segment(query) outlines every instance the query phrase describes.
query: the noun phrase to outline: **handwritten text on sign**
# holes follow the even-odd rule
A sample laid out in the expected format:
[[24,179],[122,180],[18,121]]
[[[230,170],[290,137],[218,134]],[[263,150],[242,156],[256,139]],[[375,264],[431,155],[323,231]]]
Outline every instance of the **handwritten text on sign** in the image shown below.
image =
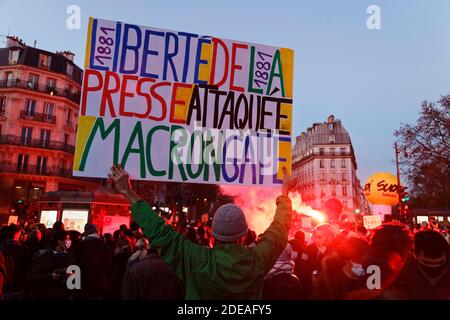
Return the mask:
[[364,227],[369,230],[372,229],[373,229],[381,225],[382,223],[382,216],[380,215],[371,215],[369,216],[364,216],[363,219]]
[[85,68],[74,165],[74,176],[105,177],[112,163],[119,163],[136,179],[167,181],[274,186],[281,183],[282,167],[291,168],[292,95],[293,69],[293,50],[228,40],[184,32],[179,32],[91,18],[88,31]]

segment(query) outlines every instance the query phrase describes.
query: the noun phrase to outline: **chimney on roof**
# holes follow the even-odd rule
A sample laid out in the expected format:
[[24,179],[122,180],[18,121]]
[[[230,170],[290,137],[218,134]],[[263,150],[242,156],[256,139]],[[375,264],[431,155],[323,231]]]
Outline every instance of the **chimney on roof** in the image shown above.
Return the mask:
[[329,123],[329,124],[334,122],[335,117],[333,116],[335,115],[330,115],[327,119],[327,123]]
[[61,54],[68,59],[68,60],[73,62],[75,54],[70,51],[66,50],[67,51],[63,51]]
[[26,47],[26,44],[22,41],[24,40],[17,38],[19,37],[13,36],[7,36],[7,48],[18,48],[16,47],[22,48]]

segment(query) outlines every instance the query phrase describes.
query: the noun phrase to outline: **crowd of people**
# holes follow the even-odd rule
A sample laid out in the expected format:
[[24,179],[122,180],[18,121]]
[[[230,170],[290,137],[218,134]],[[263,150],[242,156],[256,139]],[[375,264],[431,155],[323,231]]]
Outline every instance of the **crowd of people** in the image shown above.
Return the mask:
[[[329,224],[322,224],[314,228],[313,236],[308,242],[303,231],[297,231],[265,277],[263,283],[263,299],[422,299],[450,299],[450,284],[449,233],[436,231],[429,224],[411,228],[397,223],[388,223],[368,232],[361,228],[357,231],[342,229]],[[57,221],[52,228],[47,228],[42,224],[32,225],[22,228],[14,224],[0,228],[0,291],[3,300],[35,299],[184,299],[186,290],[183,282],[160,256],[160,249],[153,247],[134,221],[129,228],[123,224],[114,234],[107,233],[100,237],[96,225],[86,224],[84,233],[64,230],[64,225]],[[215,246],[211,226],[198,222],[184,228],[183,237],[192,243],[210,249]],[[67,267],[75,264],[81,268],[81,290],[69,290],[66,283],[68,276]],[[372,290],[367,287],[367,279],[372,274],[366,271],[370,265],[380,266],[381,290]],[[241,243],[246,247],[255,247],[262,236],[248,229]]]
[[[101,235],[96,225],[89,223],[85,225],[83,233],[65,230],[63,223],[57,221],[51,229],[39,224],[23,227],[13,224],[0,228],[0,297],[6,300],[40,300],[44,299],[89,300],[200,299],[254,299],[281,300],[327,299],[337,300],[350,299],[450,299],[450,265],[449,232],[432,224],[411,227],[398,223],[387,223],[369,231],[355,225],[342,227],[325,223],[315,227],[310,238],[300,229],[289,242],[287,238],[292,216],[292,209],[288,195],[295,182],[285,182],[281,196],[276,199],[277,208],[273,222],[263,234],[258,235],[248,228],[244,214],[239,207],[231,203],[220,205],[216,210],[211,224],[199,222],[181,228],[175,228],[157,214],[127,186],[127,174],[118,168],[115,176],[116,188],[127,196],[132,204],[133,221],[129,227],[123,225],[114,233]],[[73,275],[70,266],[79,266],[81,288],[69,289],[67,279]]]

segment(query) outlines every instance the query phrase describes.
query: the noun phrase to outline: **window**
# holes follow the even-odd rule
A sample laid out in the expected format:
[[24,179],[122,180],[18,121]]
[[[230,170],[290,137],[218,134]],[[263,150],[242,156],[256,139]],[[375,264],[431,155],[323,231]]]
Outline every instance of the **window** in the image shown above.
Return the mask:
[[341,159],[341,168],[346,168],[346,160],[345,159]]
[[335,160],[333,159],[331,159],[330,163],[330,167],[333,168],[335,168]]
[[29,76],[28,87],[30,89],[37,89],[39,84],[39,75],[34,74],[30,74]]
[[347,181],[347,173],[343,172],[342,175],[342,181]]
[[72,121],[72,110],[69,108],[67,108],[67,113],[66,124],[71,125]]
[[51,56],[47,55],[41,53],[39,56],[39,66],[43,68],[50,69],[51,61]]
[[347,186],[342,186],[342,194],[343,196],[347,196]]
[[335,135],[330,135],[329,138],[329,143],[335,143]]
[[0,115],[4,115],[6,110],[6,96],[0,96]]
[[55,107],[54,109],[54,103],[44,102],[44,117],[48,120],[52,120]]
[[69,135],[68,134],[64,134],[64,145],[66,146],[68,144],[69,140]]
[[346,150],[345,146],[344,148],[340,148],[340,151],[341,155],[345,155],[346,151]]
[[25,115],[28,116],[33,116],[35,112],[36,104],[36,100],[30,99],[26,99],[25,108]]
[[17,170],[19,172],[27,172],[28,168],[28,165],[29,155],[20,154],[18,155]]
[[56,79],[51,78],[47,78],[47,89],[50,90],[54,90],[56,87]]
[[329,130],[333,130],[334,126],[333,127],[333,123],[332,123],[328,124],[328,126]]
[[321,197],[325,197],[326,195],[326,194],[323,188],[321,190]]
[[332,196],[335,197],[336,195],[336,188],[334,187],[332,187]]
[[40,146],[43,147],[47,147],[49,146],[51,130],[41,129],[40,136]]
[[319,148],[319,155],[324,155],[324,148]]
[[21,138],[21,144],[24,145],[29,145],[31,144],[32,134],[32,127],[22,127]]
[[11,87],[15,85],[15,80],[13,78],[13,72],[6,72],[6,85],[7,87]]
[[17,64],[19,59],[20,50],[18,49],[10,49],[9,54],[9,58],[8,60],[9,64]]
[[320,162],[320,168],[325,168],[325,160],[321,159]]
[[73,76],[73,72],[74,68],[72,64],[68,62],[66,62],[66,71],[67,75],[71,77]]
[[43,174],[47,173],[46,172],[47,166],[47,157],[43,157],[39,156],[37,158],[36,169],[36,173]]
[[335,154],[335,148],[330,148],[330,153],[333,157]]

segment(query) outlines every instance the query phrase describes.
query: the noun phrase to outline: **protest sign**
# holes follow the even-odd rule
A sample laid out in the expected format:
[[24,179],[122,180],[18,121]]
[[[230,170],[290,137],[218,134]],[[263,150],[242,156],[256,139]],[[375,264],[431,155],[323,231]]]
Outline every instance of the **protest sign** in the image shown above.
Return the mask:
[[18,216],[14,215],[10,215],[8,218],[8,225],[13,224],[17,224],[18,222]]
[[179,32],[119,22],[90,18],[87,39],[85,68],[73,172],[75,176],[96,177],[105,178],[112,163],[119,163],[128,171],[133,179],[224,184],[277,186],[281,183],[283,166],[291,171],[291,150],[293,83],[293,50],[289,49],[229,40],[185,32]]
[[372,229],[373,229],[381,225],[382,223],[382,216],[380,215],[371,215],[369,216],[364,216],[363,219],[364,227],[369,230]]

